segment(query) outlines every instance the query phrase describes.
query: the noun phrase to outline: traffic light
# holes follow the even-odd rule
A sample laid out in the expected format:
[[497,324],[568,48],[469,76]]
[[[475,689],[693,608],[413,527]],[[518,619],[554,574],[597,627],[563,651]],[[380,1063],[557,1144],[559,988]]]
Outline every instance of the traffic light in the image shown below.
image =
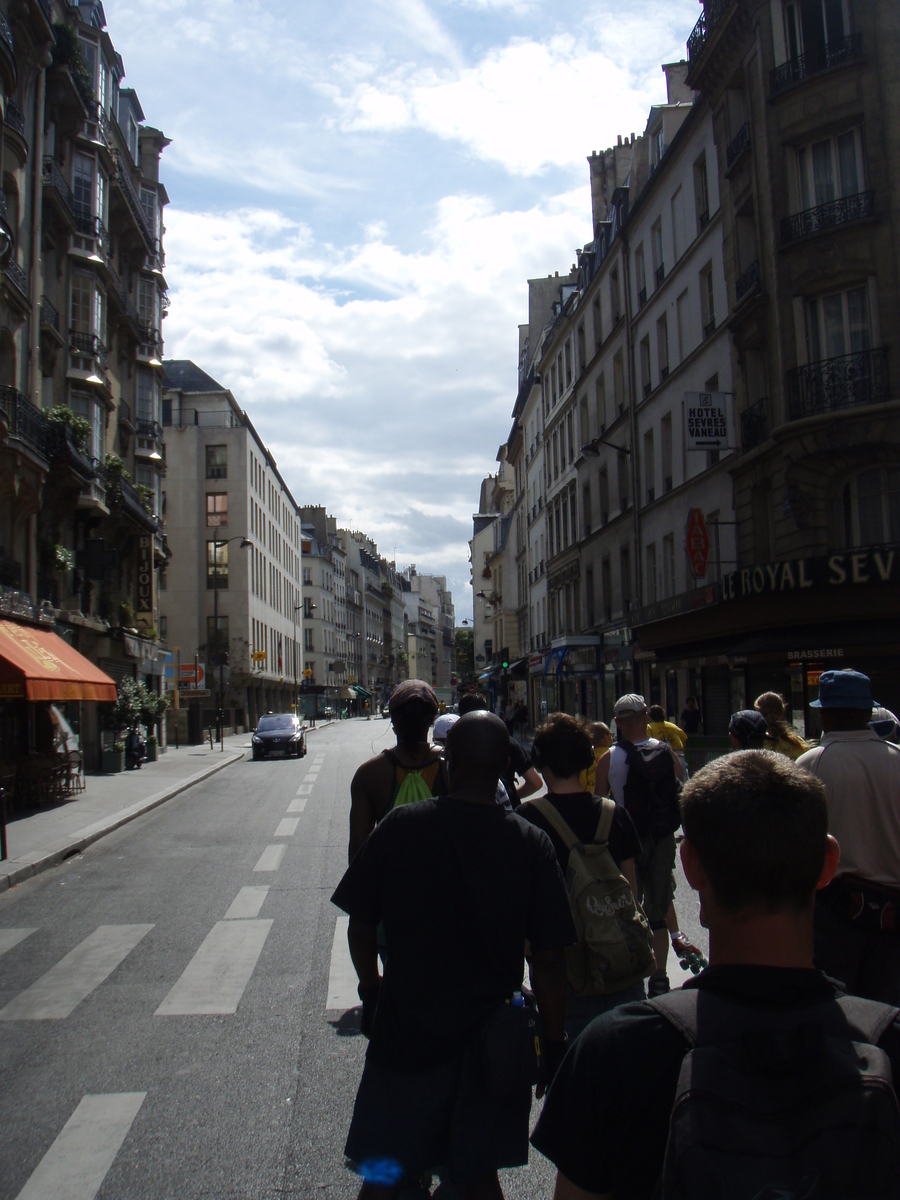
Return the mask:
[[501,667],[503,670],[507,670],[509,666],[509,650],[505,646],[501,651]]

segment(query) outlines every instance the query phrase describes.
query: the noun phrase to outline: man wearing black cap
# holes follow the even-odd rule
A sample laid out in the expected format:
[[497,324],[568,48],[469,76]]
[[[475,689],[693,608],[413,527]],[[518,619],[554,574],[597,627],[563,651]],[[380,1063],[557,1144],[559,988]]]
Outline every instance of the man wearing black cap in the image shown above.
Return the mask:
[[768,728],[765,718],[761,713],[755,710],[740,710],[732,715],[729,726],[729,734],[732,746],[735,751],[754,749],[766,749],[765,740]]
[[854,670],[824,671],[819,680],[819,698],[810,705],[821,709],[824,735],[820,745],[798,757],[797,764],[819,777],[825,784],[830,832],[841,845],[840,863],[834,881],[817,896],[815,931],[816,966],[842,982],[850,993],[892,1004],[900,1004],[900,748],[880,739],[870,725],[873,702],[869,677]]

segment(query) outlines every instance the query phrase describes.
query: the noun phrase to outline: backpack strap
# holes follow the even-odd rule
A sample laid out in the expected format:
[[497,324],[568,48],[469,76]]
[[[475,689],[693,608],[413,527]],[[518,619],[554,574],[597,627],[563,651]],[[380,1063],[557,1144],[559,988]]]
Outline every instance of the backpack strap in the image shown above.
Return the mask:
[[851,996],[842,996],[831,1002],[827,1001],[799,1008],[779,1009],[762,1009],[742,1005],[697,987],[690,987],[676,990],[648,1001],[654,1009],[679,1031],[692,1049],[700,1044],[707,1045],[731,1040],[745,1033],[783,1028],[793,1018],[811,1017],[827,1036],[865,1042],[875,1046],[900,1013],[900,1009],[878,1002]]
[[594,844],[606,845],[609,840],[616,809],[615,801],[608,797],[594,796],[601,801],[601,814],[597,829],[593,840]]
[[568,851],[581,844],[548,797],[542,796],[529,801],[545,818],[564,842]]

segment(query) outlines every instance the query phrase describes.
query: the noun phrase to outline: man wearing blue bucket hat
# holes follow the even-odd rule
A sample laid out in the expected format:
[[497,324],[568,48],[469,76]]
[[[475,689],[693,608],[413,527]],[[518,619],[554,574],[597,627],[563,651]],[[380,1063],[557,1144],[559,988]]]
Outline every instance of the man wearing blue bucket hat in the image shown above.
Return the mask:
[[880,739],[869,723],[874,705],[869,677],[853,670],[823,671],[819,681],[819,697],[811,706],[821,709],[824,734],[820,745],[798,757],[797,763],[818,776],[825,783],[830,832],[841,846],[840,864],[832,884],[818,893],[815,924],[815,960],[818,967],[841,982],[853,994],[893,1004],[900,1004],[900,748]]

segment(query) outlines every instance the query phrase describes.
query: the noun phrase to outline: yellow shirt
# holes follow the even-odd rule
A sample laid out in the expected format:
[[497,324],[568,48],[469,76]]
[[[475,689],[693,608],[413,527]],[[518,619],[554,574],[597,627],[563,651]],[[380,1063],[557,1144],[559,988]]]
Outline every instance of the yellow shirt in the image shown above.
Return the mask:
[[655,721],[648,724],[649,736],[657,739],[666,741],[676,752],[682,751],[687,743],[687,734],[673,723],[666,721]]
[[788,738],[782,735],[769,747],[775,751],[784,755],[795,761],[804,753],[811,748],[810,744],[803,742],[798,745]]
[[595,748],[593,764],[582,772],[579,778],[579,782],[584,790],[594,794],[597,765],[602,758],[609,753],[609,747],[603,747],[599,748]]

